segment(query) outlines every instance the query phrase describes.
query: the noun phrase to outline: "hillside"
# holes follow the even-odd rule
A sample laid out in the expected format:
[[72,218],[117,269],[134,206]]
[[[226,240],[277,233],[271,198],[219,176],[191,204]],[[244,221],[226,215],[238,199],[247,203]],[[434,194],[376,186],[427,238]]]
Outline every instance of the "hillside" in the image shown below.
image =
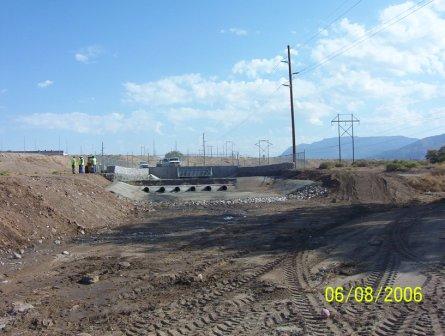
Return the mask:
[[[377,137],[355,137],[355,155],[356,159],[361,159],[374,157],[385,151],[395,150],[418,141],[418,139],[401,136],[379,136]],[[319,158],[324,159],[334,159],[338,158],[338,140],[337,136],[332,138],[329,138],[309,144],[302,144],[297,146],[297,151],[300,152],[304,150],[308,159],[315,159]],[[352,159],[351,138],[341,138],[342,152],[343,159]],[[282,155],[282,156],[291,154],[292,150],[290,147]]]
[[419,160],[424,159],[426,154],[427,150],[432,149],[438,149],[442,146],[445,146],[445,134],[440,134],[442,135],[433,136],[421,139],[417,141],[402,147],[395,150],[391,150],[385,151],[376,156],[375,158],[384,159],[412,159]]

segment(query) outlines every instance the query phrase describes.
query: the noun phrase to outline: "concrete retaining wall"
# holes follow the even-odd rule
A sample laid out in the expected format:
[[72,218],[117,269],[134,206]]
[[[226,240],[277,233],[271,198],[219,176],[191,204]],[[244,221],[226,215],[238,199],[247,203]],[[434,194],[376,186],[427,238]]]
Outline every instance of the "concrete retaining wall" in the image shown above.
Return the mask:
[[149,169],[145,169],[129,168],[118,166],[108,166],[107,169],[107,174],[113,175],[112,179],[114,180],[121,181],[131,181],[148,179],[149,177]]
[[[238,166],[202,166],[203,167],[212,168],[213,175],[212,176],[213,178],[236,177],[238,170]],[[162,179],[177,179],[178,177],[177,171],[177,167],[149,167],[150,173]],[[194,166],[191,168],[200,168],[201,166]]]
[[281,164],[276,164],[260,166],[244,167],[238,167],[237,177],[258,176],[279,176],[285,171],[289,170],[293,168],[293,163],[279,163]]
[[[213,175],[212,178],[223,178],[251,176],[276,176],[280,175],[285,171],[293,168],[293,163],[279,163],[281,164],[276,164],[260,166],[245,167],[231,166],[205,166],[212,168]],[[118,166],[107,166],[107,176],[112,176],[112,180],[127,181],[138,181],[148,179],[150,173],[161,179],[178,179],[177,167],[151,167],[148,169],[127,168]]]

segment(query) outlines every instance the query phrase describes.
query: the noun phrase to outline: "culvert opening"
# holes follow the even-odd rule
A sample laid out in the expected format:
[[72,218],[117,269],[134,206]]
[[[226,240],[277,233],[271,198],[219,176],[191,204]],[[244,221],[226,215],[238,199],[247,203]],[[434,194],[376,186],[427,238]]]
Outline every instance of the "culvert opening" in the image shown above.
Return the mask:
[[172,192],[180,192],[180,188],[181,187],[177,186],[173,188]]
[[191,186],[187,191],[191,192],[195,192],[196,191],[196,187],[195,186]]
[[160,187],[157,191],[157,192],[162,193],[166,192],[165,191],[165,187]]
[[147,193],[149,193],[150,190],[149,187],[148,188],[147,186],[143,188],[143,191]]
[[227,191],[227,189],[228,189],[226,185],[222,185],[218,190],[219,191]]
[[210,186],[205,186],[203,189],[203,191],[211,191],[212,189],[212,187]]

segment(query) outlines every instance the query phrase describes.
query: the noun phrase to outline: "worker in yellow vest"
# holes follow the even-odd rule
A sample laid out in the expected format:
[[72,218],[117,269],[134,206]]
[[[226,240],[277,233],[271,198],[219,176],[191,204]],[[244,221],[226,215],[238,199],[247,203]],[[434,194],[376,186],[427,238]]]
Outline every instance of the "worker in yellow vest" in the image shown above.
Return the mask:
[[71,161],[72,173],[74,174],[76,173],[77,161],[76,157],[74,156],[72,156]]
[[80,155],[79,160],[79,173],[83,174],[85,172],[84,168],[85,170],[85,161],[82,155],[81,157]]
[[97,172],[97,159],[94,155],[92,158],[92,172],[95,173]]

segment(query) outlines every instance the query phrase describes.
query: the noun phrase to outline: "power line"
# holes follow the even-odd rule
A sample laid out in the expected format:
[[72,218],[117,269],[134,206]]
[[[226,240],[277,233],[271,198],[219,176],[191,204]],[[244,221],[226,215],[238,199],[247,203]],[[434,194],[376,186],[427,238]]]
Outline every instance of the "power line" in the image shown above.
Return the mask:
[[[351,137],[352,141],[352,160],[354,163],[355,159],[355,153],[354,130],[354,123],[359,123],[359,120],[355,118],[353,114],[350,114],[350,118],[350,119],[345,118],[345,116],[349,116],[349,115],[343,114],[337,114],[337,117],[331,121],[331,124],[336,123],[337,123],[338,129],[338,142],[339,162],[341,162],[341,157],[342,159],[341,152],[341,137],[346,134]],[[345,123],[342,126],[341,123]]]
[[345,0],[341,2],[340,5],[339,5],[329,14],[328,15],[325,19],[325,21],[327,21],[337,13],[346,3],[350,2],[350,0]]
[[[259,111],[255,110],[249,114],[241,121],[217,138],[220,140],[225,137],[232,132],[240,127],[244,124],[255,114]],[[270,100],[271,100],[271,98],[281,87],[282,89],[282,84],[280,83],[276,88],[276,89],[269,94],[264,100],[266,102]]]
[[[363,0],[358,0],[344,11],[342,13],[337,16],[327,24],[320,29],[314,34],[304,41],[302,45],[300,47],[302,48],[308,45],[308,43],[312,41],[322,33],[322,31],[327,29],[331,27],[331,26],[342,18],[353,9],[359,5]],[[337,8],[341,8],[344,4],[348,2],[349,0],[342,2],[342,4]]]
[[[338,148],[338,145],[333,145],[331,146],[326,146],[317,148],[313,150],[310,150],[310,153],[315,153],[323,151],[327,149]],[[365,146],[361,146],[360,149],[366,149],[381,145],[389,141],[386,139],[381,141],[371,144]],[[417,132],[411,133],[405,136],[412,136],[421,132],[428,131],[432,131],[437,129],[444,128],[444,126],[440,126],[425,130],[424,130]],[[417,127],[411,125],[411,126],[399,128],[399,130],[406,129],[406,128]],[[377,136],[387,132],[386,131],[382,131],[377,133]],[[432,120],[440,119],[442,118],[436,118]]]
[[[417,3],[408,9],[400,13],[394,17],[386,21],[379,25],[368,30],[364,35],[353,42],[347,46],[342,47],[335,51],[319,62],[308,66],[300,70],[295,74],[304,74],[308,72],[312,71],[327,63],[333,59],[351,50],[360,44],[374,36],[382,31],[395,24],[399,22],[426,6],[433,2],[435,0],[429,0],[425,3],[422,3],[426,0],[422,0]],[[406,13],[409,14],[402,15]],[[397,21],[390,22],[394,20]],[[399,16],[404,15],[401,17]]]

